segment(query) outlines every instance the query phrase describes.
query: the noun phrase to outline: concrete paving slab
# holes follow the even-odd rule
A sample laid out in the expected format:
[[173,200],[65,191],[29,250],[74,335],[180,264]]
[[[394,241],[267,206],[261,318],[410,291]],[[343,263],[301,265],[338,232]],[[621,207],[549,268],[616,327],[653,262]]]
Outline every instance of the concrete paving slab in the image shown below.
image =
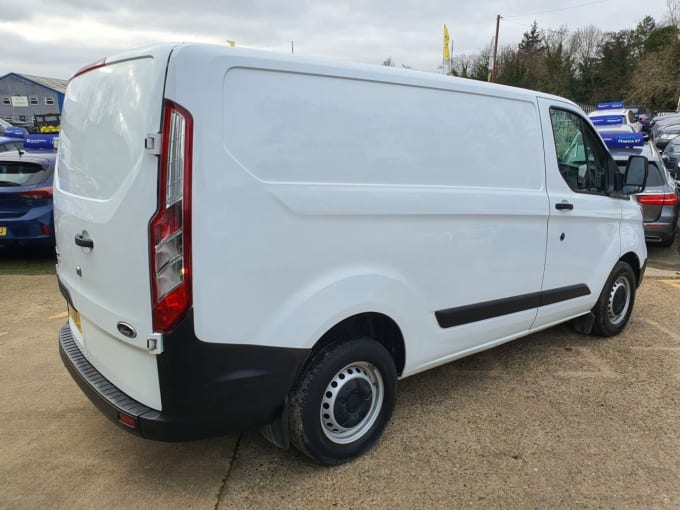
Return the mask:
[[54,276],[0,275],[0,350],[0,509],[148,508],[440,508],[679,508],[680,500],[680,294],[674,271],[680,270],[679,259],[669,257],[662,268],[653,266],[640,290],[634,316],[625,333],[611,340],[580,336],[564,325],[401,381],[396,412],[381,442],[362,459],[336,468],[319,467],[295,451],[279,451],[253,432],[190,443],[170,444],[145,441],[120,430],[101,416],[68,375],[57,353],[57,335],[66,305],[58,292]]
[[0,276],[0,309],[7,311],[0,321],[0,328],[9,332],[0,339],[0,460],[0,508],[24,509],[135,508],[214,508],[231,462],[236,436],[176,444],[147,441],[120,430],[103,417],[78,388],[62,365],[57,348],[57,333],[64,321],[50,318],[64,312],[65,304],[57,289],[54,276],[5,276]]

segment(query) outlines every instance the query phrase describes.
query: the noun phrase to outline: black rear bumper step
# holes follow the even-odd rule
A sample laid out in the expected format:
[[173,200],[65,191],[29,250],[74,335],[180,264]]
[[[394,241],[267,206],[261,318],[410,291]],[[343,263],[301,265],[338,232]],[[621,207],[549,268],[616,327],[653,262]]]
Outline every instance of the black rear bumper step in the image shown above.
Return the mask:
[[[142,424],[144,420],[156,420],[160,417],[161,413],[138,402],[121,391],[107,380],[99,371],[92,366],[79,349],[67,323],[61,329],[59,333],[59,351],[63,362],[73,378],[82,390],[105,416],[126,430],[143,436]],[[136,429],[119,422],[118,412],[120,412],[135,418],[138,424]]]
[[[193,334],[193,316],[190,312],[175,332],[164,335],[164,353],[157,357],[158,372],[163,412],[151,408],[135,400],[111,383],[86,359],[73,336],[69,323],[64,324],[59,333],[59,348],[62,361],[80,388],[104,415],[123,429],[149,439],[164,441],[183,441],[237,432],[270,424],[281,413],[289,390],[310,350],[246,345],[224,345],[201,342]],[[132,427],[119,421],[119,412],[136,419],[136,426]]]

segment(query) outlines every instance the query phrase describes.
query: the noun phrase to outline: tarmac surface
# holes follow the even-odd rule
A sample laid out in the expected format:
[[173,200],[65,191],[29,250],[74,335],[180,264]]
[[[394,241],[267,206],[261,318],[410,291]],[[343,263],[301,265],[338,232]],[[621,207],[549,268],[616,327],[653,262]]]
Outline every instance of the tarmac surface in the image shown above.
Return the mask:
[[58,356],[57,333],[67,316],[53,274],[0,270],[0,350],[0,509],[161,508],[232,509],[253,508],[680,508],[680,254],[677,245],[670,249],[650,247],[649,267],[629,326],[620,336],[610,339],[582,336],[563,325],[400,381],[395,415],[378,445],[359,460],[334,468],[319,467],[295,451],[277,450],[255,432],[185,443],[161,443],[140,439],[117,428],[100,414],[71,379]]

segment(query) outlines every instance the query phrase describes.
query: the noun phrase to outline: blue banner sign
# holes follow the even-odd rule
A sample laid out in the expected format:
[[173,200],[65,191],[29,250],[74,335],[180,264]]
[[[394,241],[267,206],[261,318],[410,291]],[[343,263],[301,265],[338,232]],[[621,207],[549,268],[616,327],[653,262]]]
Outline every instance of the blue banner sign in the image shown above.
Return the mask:
[[624,124],[624,117],[621,115],[605,115],[603,116],[591,117],[591,122],[596,126],[609,126],[620,125]]
[[24,141],[24,149],[52,149],[56,148],[55,139],[58,140],[57,135],[44,134],[40,135],[34,135],[28,134]]
[[616,101],[612,102],[608,102],[598,103],[596,107],[597,110],[620,109],[624,109],[624,102],[622,101]]
[[606,145],[610,148],[621,148],[642,147],[644,144],[644,137],[643,133],[615,133],[601,132],[600,134]]
[[5,132],[4,136],[11,138],[16,138],[23,139],[28,135],[28,131],[24,128],[13,127],[5,128]]

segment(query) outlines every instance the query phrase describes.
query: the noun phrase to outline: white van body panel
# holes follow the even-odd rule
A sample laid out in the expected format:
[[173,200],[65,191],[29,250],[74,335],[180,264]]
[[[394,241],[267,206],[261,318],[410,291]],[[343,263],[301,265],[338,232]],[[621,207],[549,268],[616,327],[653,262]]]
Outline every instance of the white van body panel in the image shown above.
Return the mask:
[[[58,276],[69,291],[74,306],[81,313],[84,335],[77,335],[84,355],[105,377],[135,399],[155,409],[162,408],[155,357],[147,352],[147,339],[152,336],[148,244],[148,222],[157,207],[157,157],[143,148],[146,134],[159,132],[165,75],[170,47],[146,49],[109,59],[106,66],[86,73],[70,81],[65,98],[55,177],[55,219],[57,244],[59,252]],[[133,325],[137,333],[135,339],[124,336],[116,329],[119,320]],[[75,246],[74,237],[84,232],[94,243],[93,249]]]
[[[378,68],[313,67],[289,59],[253,61],[251,52],[227,52],[187,46],[174,51],[165,95],[193,112],[195,124],[195,167],[217,167],[206,180],[195,174],[193,215],[195,331],[200,338],[213,342],[312,347],[328,328],[357,312],[376,311],[394,318],[408,337],[406,374],[420,365],[498,338],[500,331],[527,332],[537,310],[524,311],[466,327],[441,330],[434,318],[434,311],[497,298],[539,291],[543,272],[548,205],[544,184],[543,155],[535,150],[542,137],[535,97],[522,91],[504,90],[505,98],[486,95],[465,82],[422,73],[391,73]],[[214,94],[218,81],[222,108],[204,108],[202,96],[189,93],[200,86]],[[488,139],[478,136],[482,131],[494,138],[494,151],[488,151]],[[418,102],[408,103],[415,87],[421,87]],[[220,123],[222,139],[216,141],[212,125]],[[493,271],[494,286],[479,285]],[[245,259],[239,247],[247,245],[249,255]],[[218,252],[200,247],[223,247]],[[189,72],[204,65],[205,72]]]
[[[547,250],[543,288],[557,288],[580,283],[588,286],[591,294],[542,307],[533,328],[539,328],[568,316],[580,315],[589,311],[594,305],[612,268],[622,255],[619,232],[622,200],[614,200],[607,196],[573,192],[561,176],[557,167],[557,156],[553,136],[544,137],[544,146],[546,166],[546,182],[551,204],[566,202],[573,204],[573,210],[557,210],[553,205],[550,209],[550,217],[548,225]],[[580,110],[572,104],[562,101],[540,98],[542,123],[551,131],[550,108],[558,108],[579,114]]]

